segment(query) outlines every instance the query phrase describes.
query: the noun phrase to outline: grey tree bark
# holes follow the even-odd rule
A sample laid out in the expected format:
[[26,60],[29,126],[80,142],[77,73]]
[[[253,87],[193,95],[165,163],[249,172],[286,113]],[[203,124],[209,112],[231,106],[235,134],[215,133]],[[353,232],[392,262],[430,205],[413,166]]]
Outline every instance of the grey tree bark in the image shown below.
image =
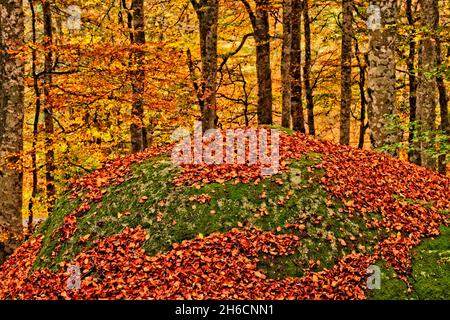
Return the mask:
[[0,244],[0,263],[4,261],[5,256],[11,253],[17,246],[22,233],[22,195],[23,177],[20,160],[23,149],[24,90],[24,62],[18,58],[16,52],[23,45],[24,33],[24,17],[22,0],[1,0],[0,5],[0,233],[6,233],[7,240]]
[[[397,114],[396,106],[395,91],[396,79],[395,68],[396,64],[395,53],[397,33],[396,26],[398,11],[398,4],[397,0],[371,0],[369,3],[371,7],[379,8],[380,11],[374,10],[372,14],[375,22],[369,29],[369,46],[368,59],[369,63],[368,74],[368,112],[371,134],[371,140],[373,148],[379,148],[385,146],[391,146],[399,141],[400,135],[391,122]],[[380,14],[379,20],[377,16],[378,11]]]
[[217,32],[219,13],[219,0],[191,0],[191,4],[196,12],[199,21],[200,31],[200,39],[202,66],[202,86],[201,90],[204,104],[200,106],[201,110],[202,126],[204,131],[217,127],[218,121],[216,107],[217,75],[217,67],[218,59],[217,48],[218,36]]
[[432,73],[436,71],[437,63],[437,50],[434,35],[437,31],[438,21],[437,0],[420,0],[420,5],[421,11],[420,18],[421,24],[424,34],[420,42],[420,46],[418,68],[417,109],[417,116],[419,141],[420,159],[421,164],[431,170],[436,170],[436,158],[432,156],[436,153],[434,138],[436,127],[436,93],[437,87],[436,76]]
[[283,3],[283,38],[282,51],[281,66],[282,88],[282,126],[286,128],[291,128],[291,92],[292,88],[291,86],[290,69],[291,57],[292,35],[291,22],[292,4],[292,0],[284,0]]
[[144,99],[145,85],[145,80],[144,59],[145,55],[144,48],[146,42],[145,31],[145,21],[144,0],[133,0],[131,5],[132,15],[133,35],[131,38],[133,45],[137,46],[137,47],[133,55],[133,60],[136,66],[136,70],[133,74],[132,84],[133,96],[133,102],[131,114],[132,118],[132,123],[130,129],[132,152],[140,152],[148,147],[147,131],[144,121],[144,107],[145,103]]
[[352,69],[352,38],[353,30],[352,26],[353,8],[353,0],[342,0],[342,13],[343,18],[342,29],[341,58],[341,101],[340,124],[340,143],[344,145],[350,145],[350,121],[352,97],[352,81],[351,77]]

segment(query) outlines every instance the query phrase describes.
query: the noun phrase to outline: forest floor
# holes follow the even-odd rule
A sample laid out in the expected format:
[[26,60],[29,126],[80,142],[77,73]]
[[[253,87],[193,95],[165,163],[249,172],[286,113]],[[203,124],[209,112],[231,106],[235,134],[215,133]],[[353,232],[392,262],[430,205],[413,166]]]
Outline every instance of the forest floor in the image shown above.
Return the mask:
[[[0,269],[3,286],[0,290],[0,298],[5,299],[151,299],[450,299],[450,229],[447,225],[450,206],[450,179],[379,153],[359,150],[312,139],[300,134],[284,133],[281,138],[281,172],[271,177],[260,177],[260,166],[218,165],[174,166],[169,157],[170,146],[152,149],[140,154],[119,158],[106,164],[103,168],[74,182],[58,202],[54,212],[42,225],[31,240],[24,244]],[[381,268],[381,290],[367,289],[369,267],[375,265]],[[66,270],[75,265],[81,270],[81,290],[69,290],[66,283],[71,276]]]

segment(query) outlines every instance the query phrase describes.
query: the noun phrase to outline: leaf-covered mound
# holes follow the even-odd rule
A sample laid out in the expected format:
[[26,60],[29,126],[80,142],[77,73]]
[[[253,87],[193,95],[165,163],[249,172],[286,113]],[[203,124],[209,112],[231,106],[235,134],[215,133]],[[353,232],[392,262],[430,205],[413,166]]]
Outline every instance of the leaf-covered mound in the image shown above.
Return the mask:
[[[450,208],[450,182],[448,178],[379,153],[363,151],[316,140],[299,134],[281,136],[281,174],[267,178],[260,177],[260,166],[203,165],[176,167],[170,160],[170,146],[152,149],[140,154],[120,158],[107,164],[101,169],[75,182],[34,237],[18,249],[0,269],[0,298],[5,299],[352,299],[379,298],[448,298],[450,273],[448,215]],[[367,289],[367,269],[374,263],[383,268],[382,289],[374,292]],[[68,290],[69,267],[77,265],[81,271],[81,290]]]

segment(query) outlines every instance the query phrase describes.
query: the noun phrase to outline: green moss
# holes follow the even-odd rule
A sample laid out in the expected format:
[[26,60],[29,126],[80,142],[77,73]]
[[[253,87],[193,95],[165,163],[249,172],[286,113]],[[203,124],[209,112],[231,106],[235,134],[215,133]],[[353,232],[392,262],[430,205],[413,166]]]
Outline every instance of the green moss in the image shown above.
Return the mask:
[[435,239],[426,239],[418,248],[413,251],[413,261],[412,284],[419,299],[433,299],[435,300],[442,299],[446,300],[450,299],[450,227],[443,227],[441,236]]
[[380,267],[381,273],[381,288],[379,289],[369,290],[365,293],[368,299],[375,300],[403,300],[412,299],[412,295],[407,293],[407,286],[405,282],[400,279],[392,268],[388,266],[386,262],[382,261],[376,265]]
[[79,199],[73,200],[68,200],[68,194],[66,194],[57,202],[55,206],[54,211],[44,222],[40,228],[35,233],[44,235],[42,249],[35,263],[35,267],[49,266],[52,262],[51,257],[52,253],[55,249],[59,242],[58,236],[56,233],[57,229],[63,224],[64,217],[68,214],[74,211],[81,202]]
[[[295,232],[301,239],[300,245],[296,250],[295,254],[284,257],[274,257],[264,254],[260,259],[260,267],[272,278],[283,278],[288,276],[299,277],[303,275],[305,269],[310,267],[310,260],[316,261],[312,270],[317,271],[332,267],[338,259],[347,255],[353,251],[370,253],[379,240],[386,236],[381,230],[368,230],[362,217],[358,215],[349,215],[343,211],[344,204],[336,200],[330,203],[327,199],[327,193],[319,182],[323,175],[322,171],[311,171],[307,168],[319,163],[322,155],[310,153],[301,160],[291,164],[290,174],[291,178],[289,186],[295,189],[295,197],[292,202],[287,204],[289,214],[283,218],[286,223],[304,225],[304,230],[299,230]],[[293,233],[290,229],[282,228],[280,233]]]
[[435,239],[427,239],[419,246],[412,251],[412,273],[409,278],[412,288],[408,291],[405,283],[399,279],[392,269],[386,268],[386,264],[381,264],[382,270],[382,285],[380,290],[369,291],[367,296],[371,299],[383,300],[390,299],[409,299],[432,300],[446,300],[450,299],[450,227],[443,227],[441,235]]
[[[216,231],[223,232],[242,225],[253,225],[266,230],[274,230],[288,223],[296,223],[298,213],[309,216],[319,209],[318,200],[326,197],[324,191],[318,189],[319,185],[308,172],[307,167],[318,163],[321,155],[309,154],[303,160],[292,163],[290,172],[285,173],[263,180],[258,184],[247,184],[228,182],[221,185],[209,184],[199,189],[192,187],[175,188],[171,182],[180,170],[165,158],[154,159],[133,167],[132,173],[122,185],[108,187],[100,204],[91,204],[91,209],[77,220],[77,232],[57,249],[58,237],[54,235],[66,215],[72,212],[81,200],[62,200],[57,204],[55,211],[40,230],[45,236],[43,249],[36,263],[36,267],[46,266],[56,268],[60,261],[71,259],[83,249],[90,246],[93,240],[119,233],[126,227],[142,226],[149,231],[150,238],[145,244],[145,249],[152,254],[170,249],[172,243],[194,238],[200,234],[207,235]],[[193,196],[199,196],[207,194],[212,199],[203,204],[193,200]],[[80,237],[90,235],[88,243],[81,243]],[[145,197],[147,201],[140,201]]]
[[[54,211],[39,232],[45,236],[43,248],[34,266],[39,267],[45,266],[55,268],[61,260],[70,260],[84,248],[90,246],[93,240],[119,233],[126,227],[134,227],[145,224],[146,219],[149,215],[150,209],[158,201],[167,197],[172,187],[171,182],[173,177],[179,170],[167,160],[159,158],[133,167],[131,176],[122,184],[107,188],[102,200],[99,204],[91,203],[91,209],[86,213],[77,219],[77,232],[56,250],[56,256],[49,260],[51,254],[59,243],[58,237],[53,236],[62,223],[64,216],[72,212],[81,201],[62,199],[56,206]],[[90,234],[89,242],[85,243],[80,243],[80,238]],[[141,203],[142,197],[148,197],[148,201]]]
[[[291,162],[289,171],[263,180],[258,183],[243,184],[231,181],[223,184],[209,184],[201,188],[191,187],[174,187],[172,181],[181,171],[165,157],[159,157],[134,166],[123,184],[108,187],[100,203],[93,203],[90,210],[78,218],[76,234],[61,244],[57,232],[65,217],[81,203],[80,199],[68,200],[67,195],[58,202],[53,213],[38,231],[44,235],[44,244],[34,267],[49,267],[56,271],[61,260],[69,261],[85,248],[90,248],[94,240],[119,233],[126,227],[144,226],[150,237],[143,246],[150,255],[169,250],[173,243],[195,238],[199,234],[207,235],[216,232],[224,232],[236,227],[252,225],[268,231],[297,234],[301,239],[300,244],[293,255],[283,257],[261,256],[259,265],[271,278],[282,278],[288,276],[301,276],[312,260],[321,262],[313,267],[314,271],[332,267],[338,259],[354,251],[370,253],[375,244],[389,235],[383,231],[368,229],[361,216],[357,214],[351,215],[343,211],[343,203],[336,201],[328,202],[329,196],[320,184],[323,172],[308,168],[321,162],[321,154],[309,153],[300,160]],[[383,263],[379,263],[382,270],[382,289],[367,292],[370,299],[448,299],[450,290],[450,228],[443,228],[442,236],[434,240],[427,240],[415,250],[411,280],[413,291],[408,293],[406,285]],[[196,198],[206,194],[210,200],[200,204]],[[287,224],[304,225],[302,230],[287,228]],[[379,214],[373,213],[366,216],[373,219],[381,219]],[[88,242],[81,242],[81,237],[90,236]],[[396,197],[397,201],[407,201],[401,197]]]

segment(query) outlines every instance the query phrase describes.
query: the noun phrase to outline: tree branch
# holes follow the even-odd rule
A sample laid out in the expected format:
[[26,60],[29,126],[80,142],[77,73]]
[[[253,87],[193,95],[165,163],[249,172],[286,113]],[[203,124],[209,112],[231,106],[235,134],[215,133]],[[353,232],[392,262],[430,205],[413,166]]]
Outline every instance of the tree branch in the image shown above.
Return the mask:
[[246,11],[247,11],[252,25],[255,30],[256,26],[256,17],[248,1],[246,0],[241,0],[241,1],[245,7]]
[[243,47],[245,44],[247,39],[255,34],[251,33],[249,34],[244,35],[239,46],[233,51],[227,54],[223,55],[222,54],[223,59],[221,64],[218,70],[221,72],[224,66],[227,62],[229,58],[235,55],[240,52],[240,51]]

